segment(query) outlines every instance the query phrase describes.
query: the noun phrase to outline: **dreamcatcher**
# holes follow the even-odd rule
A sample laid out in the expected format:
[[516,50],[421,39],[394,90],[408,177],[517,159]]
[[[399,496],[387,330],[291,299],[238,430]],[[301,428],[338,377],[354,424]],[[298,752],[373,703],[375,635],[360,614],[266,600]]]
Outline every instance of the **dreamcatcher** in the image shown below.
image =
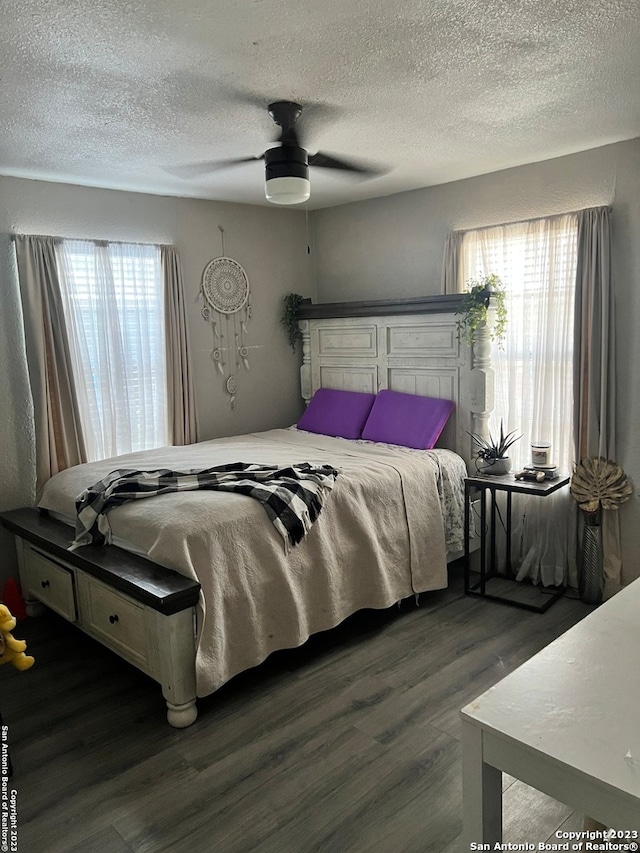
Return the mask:
[[237,374],[241,366],[249,370],[249,348],[246,343],[248,322],[251,317],[250,290],[247,276],[241,265],[224,254],[224,230],[218,226],[222,236],[222,256],[215,258],[208,263],[203,272],[201,290],[204,303],[201,313],[204,319],[212,324],[213,344],[211,355],[218,371],[225,381],[225,388],[230,397],[230,405],[234,408],[238,384]]

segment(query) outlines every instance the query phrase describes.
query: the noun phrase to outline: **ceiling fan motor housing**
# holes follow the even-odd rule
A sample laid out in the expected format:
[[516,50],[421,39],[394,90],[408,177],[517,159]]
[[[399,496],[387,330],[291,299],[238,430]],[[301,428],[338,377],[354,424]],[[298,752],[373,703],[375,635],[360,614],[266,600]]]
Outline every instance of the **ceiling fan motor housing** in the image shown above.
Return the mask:
[[284,177],[296,177],[308,179],[309,175],[308,156],[306,149],[294,146],[282,145],[267,150],[264,155],[266,170],[266,180]]
[[287,205],[304,203],[310,196],[309,168],[307,151],[300,147],[284,143],[281,146],[269,149],[265,153],[265,192],[267,200],[275,204]]

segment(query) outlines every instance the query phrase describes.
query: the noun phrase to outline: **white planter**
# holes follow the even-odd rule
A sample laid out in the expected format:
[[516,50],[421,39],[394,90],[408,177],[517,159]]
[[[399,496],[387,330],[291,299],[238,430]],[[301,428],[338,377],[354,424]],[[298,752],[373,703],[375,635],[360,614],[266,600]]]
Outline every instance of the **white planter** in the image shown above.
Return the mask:
[[493,475],[507,475],[511,470],[511,461],[510,457],[504,457],[493,460],[478,460],[478,469],[482,474]]

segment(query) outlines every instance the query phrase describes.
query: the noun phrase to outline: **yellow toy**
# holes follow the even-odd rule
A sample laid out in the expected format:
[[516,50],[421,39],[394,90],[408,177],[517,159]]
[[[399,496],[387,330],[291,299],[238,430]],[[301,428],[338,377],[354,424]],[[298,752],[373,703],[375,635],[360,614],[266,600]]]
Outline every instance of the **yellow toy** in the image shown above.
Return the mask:
[[25,654],[26,642],[15,639],[10,632],[16,627],[16,621],[9,610],[5,605],[0,604],[0,664],[10,663],[19,670],[23,671],[29,669],[35,661],[34,657]]

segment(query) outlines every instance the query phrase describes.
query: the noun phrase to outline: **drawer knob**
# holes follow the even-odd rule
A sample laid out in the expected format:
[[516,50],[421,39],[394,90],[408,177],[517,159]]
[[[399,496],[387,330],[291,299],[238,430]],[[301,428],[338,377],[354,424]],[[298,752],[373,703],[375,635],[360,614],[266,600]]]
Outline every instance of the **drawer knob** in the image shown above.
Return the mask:
[[49,587],[50,585],[50,581],[48,580],[42,580],[41,583],[42,588],[45,589]]
[[110,615],[109,618],[110,623],[113,624],[117,623],[119,620],[119,618],[117,614],[113,614],[115,615]]

